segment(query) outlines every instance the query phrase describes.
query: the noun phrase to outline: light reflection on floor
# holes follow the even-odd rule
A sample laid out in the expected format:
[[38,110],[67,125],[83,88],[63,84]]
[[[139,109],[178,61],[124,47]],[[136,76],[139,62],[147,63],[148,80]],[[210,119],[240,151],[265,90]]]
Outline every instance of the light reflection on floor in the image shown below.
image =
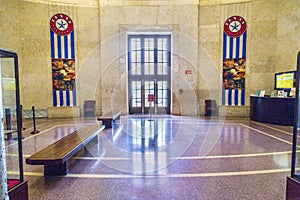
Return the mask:
[[[24,164],[25,176],[29,183],[29,189],[30,199],[67,199],[72,197],[82,199],[86,197],[93,199],[183,199],[225,199],[284,199],[285,179],[289,172],[291,143],[292,136],[286,133],[292,130],[284,127],[253,123],[248,119],[235,119],[224,121],[213,118],[204,118],[169,116],[159,116],[149,120],[149,117],[129,116],[122,116],[120,120],[112,129],[108,129],[86,147],[86,151],[73,159],[69,175],[65,177],[42,177],[43,167],[39,166],[31,166]],[[44,125],[39,127],[41,134],[31,135],[30,130],[24,131],[23,150],[25,157],[35,152],[71,132],[77,127],[84,124],[94,124],[99,122],[95,121],[83,121],[77,124],[67,121],[60,123],[56,120],[47,120]],[[11,177],[16,170],[16,149],[13,141],[6,141],[8,172]]]

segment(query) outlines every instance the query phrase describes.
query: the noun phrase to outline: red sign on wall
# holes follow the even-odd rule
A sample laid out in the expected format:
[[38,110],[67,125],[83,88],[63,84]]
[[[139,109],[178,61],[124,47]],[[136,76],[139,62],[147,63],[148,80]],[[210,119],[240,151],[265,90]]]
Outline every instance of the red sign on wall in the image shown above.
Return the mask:
[[154,94],[148,94],[148,102],[153,102],[154,100]]
[[186,76],[187,75],[190,75],[192,73],[191,70],[190,71],[189,69],[185,71]]

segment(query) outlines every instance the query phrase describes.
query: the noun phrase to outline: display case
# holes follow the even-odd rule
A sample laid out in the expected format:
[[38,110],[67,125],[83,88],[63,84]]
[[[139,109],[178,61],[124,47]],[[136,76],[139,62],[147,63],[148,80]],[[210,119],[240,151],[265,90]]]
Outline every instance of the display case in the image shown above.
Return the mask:
[[286,199],[290,200],[295,199],[300,199],[300,146],[300,142],[299,138],[300,134],[300,94],[299,90],[300,84],[300,52],[298,53],[297,62],[296,83],[296,95],[294,111],[293,137],[292,155],[291,172],[291,176],[287,177],[286,192]]
[[8,194],[10,199],[28,199],[28,190],[27,181],[24,181],[23,170],[22,140],[21,125],[22,121],[20,101],[19,85],[18,64],[18,57],[16,53],[11,51],[0,49],[0,66],[1,82],[0,93],[1,97],[0,108],[2,112],[2,121],[0,130],[2,131],[1,136],[4,137],[6,161],[7,183],[8,190]]

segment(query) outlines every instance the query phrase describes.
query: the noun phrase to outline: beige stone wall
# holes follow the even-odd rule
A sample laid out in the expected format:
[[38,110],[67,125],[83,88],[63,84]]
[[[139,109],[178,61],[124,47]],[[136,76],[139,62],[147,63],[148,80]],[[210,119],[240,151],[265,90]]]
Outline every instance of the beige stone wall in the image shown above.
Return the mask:
[[[51,64],[49,22],[51,17],[55,14],[60,13],[64,13],[70,16],[74,22],[75,32],[75,54],[77,83],[78,94],[77,98],[80,105],[82,105],[85,99],[95,99],[95,96],[91,95],[80,94],[82,90],[91,89],[90,85],[86,86],[83,82],[80,82],[81,66],[99,66],[99,53],[93,51],[99,44],[100,39],[99,29],[100,25],[99,20],[99,4],[98,0],[94,1],[78,1],[66,4],[65,1],[55,1],[55,3],[50,3],[47,1],[43,1],[34,0],[30,1],[24,0],[4,0],[0,2],[2,24],[0,33],[1,35],[1,48],[11,49],[17,52],[19,56],[21,98],[21,102],[24,109],[31,109],[31,106],[35,106],[38,109],[44,109],[48,107],[52,107],[52,81]],[[86,62],[87,57],[93,57],[92,61]],[[86,73],[82,73],[84,78]],[[89,73],[93,73],[91,70]]]
[[[19,56],[21,92],[21,102],[25,109],[31,109],[32,104],[39,109],[44,109],[52,106],[52,87],[49,27],[49,20],[55,13],[66,13],[72,18],[75,28],[76,80],[78,105],[82,108],[84,100],[95,99],[97,103],[97,114],[108,112],[113,108],[127,110],[126,32],[167,32],[172,33],[173,46],[172,63],[172,108],[173,114],[182,114],[187,115],[204,114],[204,100],[208,98],[218,99],[220,105],[221,95],[220,91],[222,68],[222,41],[223,23],[230,15],[240,15],[245,16],[248,26],[246,89],[246,106],[250,105],[248,96],[258,90],[272,91],[273,87],[274,72],[296,70],[296,55],[300,48],[299,34],[300,30],[300,2],[296,0],[196,0],[144,0],[140,1],[108,0],[78,0],[66,3],[62,0],[57,0],[53,3],[45,0],[0,0],[0,47],[16,51]],[[186,69],[193,70],[191,75],[184,75]],[[241,107],[241,117],[246,114]],[[238,113],[235,108],[233,113]]]
[[[205,99],[216,99],[219,106],[222,104],[222,73],[223,63],[222,65],[223,57],[223,32],[224,22],[230,17],[234,15],[241,15],[246,21],[248,26],[247,35],[248,38],[247,43],[247,50],[246,81],[246,106],[250,104],[248,98],[250,94],[249,85],[249,80],[251,75],[249,71],[251,59],[250,53],[250,39],[251,29],[249,28],[251,25],[251,12],[252,4],[248,1],[234,1],[239,3],[229,4],[222,1],[218,3],[210,1],[206,1],[206,3],[200,1],[200,5],[205,4],[199,7],[199,44],[200,48],[199,55],[199,67],[200,71],[198,89],[198,96],[201,116],[205,113],[205,107],[204,105]],[[232,108],[232,106],[225,106],[218,109],[220,110],[219,114],[223,116],[227,109],[231,115],[234,114],[241,116],[247,115],[244,108]]]
[[[300,2],[296,0],[288,0],[282,1],[278,0],[266,1],[262,0],[242,1],[204,1],[200,1],[199,14],[199,41],[200,45],[208,54],[213,62],[217,65],[217,69],[221,75],[222,65],[222,40],[223,24],[226,19],[233,15],[241,15],[246,19],[248,28],[247,31],[247,48],[246,83],[246,104],[245,108],[221,107],[222,115],[241,116],[248,116],[249,111],[248,108],[250,102],[249,95],[254,93],[258,90],[265,90],[270,94],[274,87],[274,73],[281,71],[296,70],[296,56],[300,46],[298,38],[299,34],[299,22]],[[202,98],[208,98],[215,97],[214,92],[210,93],[205,86],[207,86],[199,81],[199,85],[198,98],[200,102],[200,107],[203,108]],[[219,90],[217,99],[221,102],[221,94]],[[202,59],[203,55],[199,54],[199,59]],[[200,68],[203,62],[199,62]]]
[[[198,5],[192,2],[183,4],[178,1],[173,1],[172,5],[166,5],[164,1],[149,1],[152,6],[142,5],[140,1],[135,2],[129,1],[123,5],[116,2],[110,5],[108,1],[103,1],[100,7],[101,43],[101,64],[102,72],[101,76],[102,84],[102,103],[103,114],[112,110],[117,110],[122,109],[126,114],[127,110],[127,96],[126,92],[127,82],[126,51],[126,34],[142,33],[171,33],[173,38],[172,71],[172,78],[173,114],[180,114],[193,115],[197,114],[197,100],[195,92],[197,87],[197,55],[198,47],[197,43],[198,35]],[[184,75],[185,69],[191,69],[193,74],[188,77]],[[179,93],[180,89],[184,93]]]

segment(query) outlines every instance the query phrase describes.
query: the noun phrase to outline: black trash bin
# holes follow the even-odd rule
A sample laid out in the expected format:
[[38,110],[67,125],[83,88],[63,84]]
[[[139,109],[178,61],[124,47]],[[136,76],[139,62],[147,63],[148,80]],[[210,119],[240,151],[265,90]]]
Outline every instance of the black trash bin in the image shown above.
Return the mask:
[[216,100],[205,100],[205,116],[216,116],[217,114],[217,105]]
[[95,100],[88,100],[84,101],[84,117],[93,117],[97,116],[95,114],[96,105],[94,104],[96,103]]

